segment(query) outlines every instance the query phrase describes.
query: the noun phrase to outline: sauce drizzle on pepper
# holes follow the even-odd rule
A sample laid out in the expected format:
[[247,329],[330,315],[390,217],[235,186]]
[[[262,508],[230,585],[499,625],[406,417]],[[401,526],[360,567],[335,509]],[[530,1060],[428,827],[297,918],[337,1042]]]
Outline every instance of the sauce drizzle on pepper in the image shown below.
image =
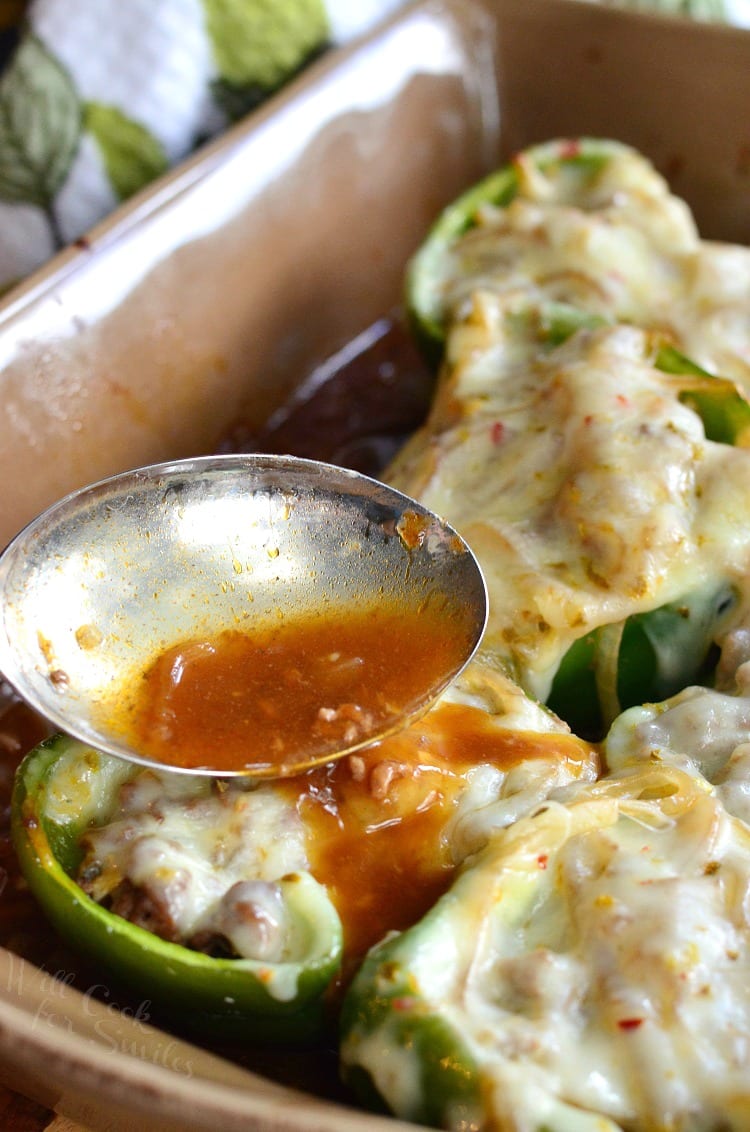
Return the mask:
[[324,765],[285,781],[282,788],[295,803],[305,823],[312,872],[328,889],[344,925],[345,963],[344,979],[368,949],[389,930],[402,930],[417,922],[449,886],[456,868],[445,828],[472,771],[480,764],[490,764],[506,772],[526,760],[551,760],[575,767],[598,761],[595,748],[571,734],[530,732],[505,729],[485,711],[472,706],[443,701],[405,730],[337,763]]

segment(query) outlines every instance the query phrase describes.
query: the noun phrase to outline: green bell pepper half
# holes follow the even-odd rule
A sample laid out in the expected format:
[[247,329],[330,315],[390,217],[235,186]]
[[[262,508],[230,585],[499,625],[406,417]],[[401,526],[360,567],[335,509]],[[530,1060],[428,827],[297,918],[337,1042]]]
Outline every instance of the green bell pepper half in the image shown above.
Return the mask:
[[[442,308],[441,284],[443,261],[451,244],[476,224],[477,215],[483,206],[506,207],[518,193],[520,182],[517,167],[511,163],[492,173],[468,189],[443,210],[407,266],[405,286],[405,306],[413,331],[427,358],[435,364],[441,360],[446,336],[445,313]],[[574,141],[557,141],[545,143],[526,150],[523,156],[545,173],[558,172],[567,195],[575,196],[576,187],[592,183],[614,154],[622,148],[618,143],[605,140],[584,138]]]
[[[539,813],[519,822],[515,832],[498,835],[459,872],[452,886],[414,927],[387,938],[370,951],[345,995],[340,1022],[341,1076],[363,1105],[378,1111],[389,1111],[401,1119],[436,1128],[475,1129],[496,1126],[491,1095],[492,1064],[467,1025],[462,1001],[467,981],[480,979],[473,971],[478,954],[491,939],[500,956],[506,943],[511,953],[543,902],[556,900],[554,853],[576,826],[541,807]],[[537,1132],[616,1132],[616,1125],[601,1114],[585,1111],[550,1092],[541,1102]],[[612,823],[610,804],[594,805],[581,811],[580,830]],[[489,1002],[493,988],[486,987]]]
[[128,765],[66,736],[57,734],[30,751],[18,769],[12,801],[12,833],[20,867],[34,896],[61,937],[124,986],[150,1002],[158,1019],[204,1037],[251,1041],[309,1040],[329,1025],[324,996],[341,963],[342,931],[339,917],[323,886],[307,873],[292,873],[279,882],[294,928],[294,959],[273,964],[249,958],[216,958],[163,939],[113,913],[89,898],[73,879],[82,856],[80,839],[96,808],[92,801],[92,781],[109,799],[132,771]]
[[[563,657],[546,704],[569,723],[577,733],[593,739],[601,738],[616,715],[628,707],[669,697],[688,684],[709,680],[717,658],[716,635],[736,601],[734,589],[728,583],[703,587],[677,601],[629,617],[622,625],[601,627],[578,639]],[[679,388],[678,397],[700,417],[708,440],[742,447],[750,442],[750,404],[732,381],[711,375],[657,335],[653,336],[651,362],[658,371],[675,376]],[[580,329],[604,325],[604,320],[563,304],[552,304],[550,310],[540,312],[540,327],[547,342],[554,348]]]
[[[660,607],[631,616],[623,624],[600,627],[576,641],[563,658],[547,703],[581,735],[600,739],[617,712],[636,703],[667,697],[688,683],[709,679],[715,656],[715,632],[736,600],[731,587],[720,583]],[[447,315],[443,307],[442,284],[452,244],[476,224],[483,206],[507,207],[522,187],[518,162],[509,164],[474,185],[444,210],[407,266],[406,303],[416,337],[432,362],[440,362],[445,344]],[[733,381],[709,373],[675,348],[667,337],[654,331],[649,337],[649,362],[654,368],[674,378],[675,396],[701,418],[707,441],[738,446],[750,446],[750,403]],[[554,180],[557,199],[574,201],[594,185],[606,165],[622,148],[618,142],[583,138],[577,142],[555,141],[530,148],[521,157]],[[529,353],[553,350],[578,331],[606,326],[608,319],[565,302],[548,301],[515,309],[509,316],[514,322],[514,334],[528,339]]]
[[[716,636],[738,599],[730,583],[712,583],[662,606],[630,616],[623,624],[601,626],[576,640],[562,659],[546,704],[584,738],[600,740],[619,711],[639,703],[667,698],[689,683],[709,681],[717,658]],[[700,417],[708,441],[739,446],[750,444],[750,404],[732,381],[711,375],[677,350],[665,336],[655,333],[648,336],[648,361],[655,369],[674,378],[677,397]],[[554,350],[579,330],[594,330],[608,324],[604,318],[565,303],[550,302],[513,311],[514,333],[529,340],[529,350]]]
[[[441,360],[446,339],[446,315],[443,308],[442,285],[446,257],[455,241],[477,224],[477,218],[483,206],[506,207],[518,194],[520,187],[518,164],[510,163],[472,186],[444,209],[407,266],[405,289],[405,305],[416,337],[429,360],[436,364]],[[694,408],[703,421],[708,439],[739,445],[750,445],[750,405],[732,381],[709,374],[666,343],[660,349],[655,365],[664,372],[696,378],[680,392],[680,399]],[[575,200],[594,184],[608,162],[623,149],[622,144],[605,139],[582,138],[574,141],[553,141],[529,148],[520,156],[546,175],[555,174],[557,197],[561,200]],[[539,310],[539,333],[548,346],[558,345],[577,329],[606,324],[601,317],[565,304],[549,302]]]
[[[584,738],[601,739],[619,711],[639,703],[656,701],[671,696],[689,683],[709,681],[717,658],[716,636],[738,599],[730,583],[712,584],[662,606],[630,616],[623,624],[602,626],[577,639],[563,657],[546,704]],[[750,443],[750,403],[732,381],[708,373],[678,351],[664,335],[649,334],[647,360],[656,370],[673,377],[678,398],[700,417],[708,441],[743,447]],[[579,330],[594,330],[607,324],[606,319],[566,303],[548,302],[514,311],[515,333],[529,338],[529,349],[554,350]]]

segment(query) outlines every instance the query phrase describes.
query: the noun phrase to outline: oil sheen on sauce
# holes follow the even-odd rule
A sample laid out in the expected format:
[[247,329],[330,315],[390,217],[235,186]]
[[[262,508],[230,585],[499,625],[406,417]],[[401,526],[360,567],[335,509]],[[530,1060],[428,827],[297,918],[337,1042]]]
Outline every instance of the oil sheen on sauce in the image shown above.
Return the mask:
[[420,610],[386,600],[382,606],[351,607],[333,616],[321,612],[263,622],[251,630],[226,630],[215,636],[176,643],[155,657],[116,708],[107,709],[106,727],[123,737],[142,754],[166,766],[280,776],[366,742],[373,733],[382,733],[403,710],[411,718],[420,707],[424,689],[437,685],[446,671],[456,670],[467,651],[466,634],[439,603],[427,602]]

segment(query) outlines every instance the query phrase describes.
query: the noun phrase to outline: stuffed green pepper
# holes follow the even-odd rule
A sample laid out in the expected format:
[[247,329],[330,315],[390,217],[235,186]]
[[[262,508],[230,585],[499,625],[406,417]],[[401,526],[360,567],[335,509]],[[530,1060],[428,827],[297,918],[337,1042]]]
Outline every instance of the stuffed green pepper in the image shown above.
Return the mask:
[[729,814],[704,782],[668,766],[637,768],[549,803],[498,836],[464,868],[451,889],[418,925],[373,949],[350,989],[342,1016],[341,1054],[344,1076],[366,1104],[388,1110],[401,1118],[444,1129],[512,1129],[516,1132],[620,1132],[634,1129],[742,1132],[747,1126],[750,1098],[745,1045],[750,1028],[750,966],[746,919],[737,891],[746,891],[750,849],[750,829]]
[[13,801],[15,846],[27,883],[61,936],[154,1006],[154,1015],[204,1036],[266,1040],[308,1038],[326,1025],[324,994],[340,967],[342,944],[341,921],[325,889],[305,869],[299,832],[290,827],[290,815],[269,796],[258,797],[253,791],[199,777],[143,771],[59,734],[31,751],[18,770]]
[[471,543],[485,571],[492,604],[484,648],[529,694],[548,704],[582,734],[600,738],[621,709],[648,699],[660,699],[692,681],[711,679],[719,637],[741,616],[747,599],[749,534],[737,518],[749,512],[750,408],[743,385],[750,348],[750,333],[741,303],[750,296],[750,254],[731,248],[734,280],[718,270],[730,253],[700,240],[688,209],[643,157],[615,141],[550,142],[525,152],[449,207],[410,264],[408,291],[411,313],[422,334],[440,345],[441,371],[429,419],[393,462],[388,479],[447,517]]

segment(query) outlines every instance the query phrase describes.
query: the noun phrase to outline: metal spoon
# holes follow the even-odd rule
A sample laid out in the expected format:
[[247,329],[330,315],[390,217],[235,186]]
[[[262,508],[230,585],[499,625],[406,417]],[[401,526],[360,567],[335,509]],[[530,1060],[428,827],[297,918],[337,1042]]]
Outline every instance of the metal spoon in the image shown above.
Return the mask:
[[[415,501],[369,477],[326,464],[286,456],[234,455],[193,459],[149,466],[112,477],[68,495],[25,528],[0,556],[0,669],[22,697],[57,727],[99,749],[136,763],[224,776],[290,774],[373,743],[402,728],[428,708],[471,658],[482,636],[487,616],[487,595],[481,572],[472,552],[455,531]],[[447,670],[427,674],[407,702],[388,704],[376,722],[334,738],[314,726],[299,747],[274,763],[265,751],[251,752],[241,767],[222,765],[222,758],[203,757],[188,767],[156,756],[116,721],[118,710],[140,686],[153,659],[183,642],[209,641],[229,629],[253,634],[258,626],[310,617],[345,618],[354,611],[387,607],[406,611],[435,609],[456,646]],[[382,640],[385,657],[400,641]]]

